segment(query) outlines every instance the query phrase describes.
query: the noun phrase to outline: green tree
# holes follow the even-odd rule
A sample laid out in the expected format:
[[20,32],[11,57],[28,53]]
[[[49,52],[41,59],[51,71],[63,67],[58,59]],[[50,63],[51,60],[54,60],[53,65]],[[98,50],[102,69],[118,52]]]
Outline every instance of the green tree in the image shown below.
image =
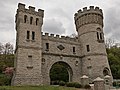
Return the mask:
[[61,81],[68,82],[69,81],[69,77],[68,72],[65,66],[61,64],[58,63],[58,64],[53,65],[50,71],[50,75],[51,81]]
[[120,79],[120,47],[118,47],[114,45],[115,46],[113,46],[109,48],[107,48],[107,50],[108,58],[111,70],[112,74],[114,79]]

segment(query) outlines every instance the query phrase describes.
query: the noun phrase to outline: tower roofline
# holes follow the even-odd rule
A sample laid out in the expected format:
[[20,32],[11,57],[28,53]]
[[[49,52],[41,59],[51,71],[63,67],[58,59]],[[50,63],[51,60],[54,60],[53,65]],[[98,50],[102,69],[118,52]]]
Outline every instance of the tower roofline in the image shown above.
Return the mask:
[[76,12],[74,16],[76,27],[77,32],[79,28],[84,25],[89,24],[98,24],[102,26],[103,28],[103,14],[102,9],[101,9],[98,7],[90,6],[87,10],[87,7],[85,7],[81,10],[80,8],[77,12],[77,14]]
[[74,16],[75,18],[76,19],[86,14],[93,13],[94,14],[98,14],[102,16],[103,16],[103,14],[102,9],[101,9],[98,7],[90,6],[89,8],[85,7],[84,6],[83,10],[79,9],[77,12],[77,14],[76,12]]
[[35,7],[31,6],[28,7],[28,9],[24,7],[27,5],[20,3],[18,5],[18,11],[17,9],[18,13],[20,11],[27,13],[32,14],[39,16],[44,17],[44,10],[40,9],[37,10],[39,11],[35,11]]

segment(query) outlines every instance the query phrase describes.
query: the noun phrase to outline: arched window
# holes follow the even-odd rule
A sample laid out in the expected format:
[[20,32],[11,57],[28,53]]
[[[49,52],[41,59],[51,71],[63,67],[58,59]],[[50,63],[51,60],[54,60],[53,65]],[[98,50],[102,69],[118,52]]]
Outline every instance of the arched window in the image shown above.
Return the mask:
[[104,35],[101,29],[99,28],[95,29],[97,30],[96,37],[97,35],[97,41],[100,43],[104,42]]
[[27,21],[27,15],[24,15],[24,23],[28,22]]
[[36,25],[38,25],[39,20],[40,19],[36,18]]
[[101,29],[99,28],[95,29],[98,31],[101,31]]
[[31,25],[33,21],[33,17],[30,17],[30,23]]
[[106,66],[106,68],[104,68],[103,73],[104,76],[109,75],[109,70]]

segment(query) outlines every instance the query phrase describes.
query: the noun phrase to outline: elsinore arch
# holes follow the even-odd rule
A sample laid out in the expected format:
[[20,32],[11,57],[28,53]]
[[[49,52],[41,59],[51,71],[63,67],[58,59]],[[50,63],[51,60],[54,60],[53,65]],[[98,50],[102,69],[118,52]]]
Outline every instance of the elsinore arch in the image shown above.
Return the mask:
[[69,76],[69,82],[74,82],[72,81],[76,82],[80,82],[81,72],[80,65],[78,64],[80,64],[79,60],[80,62],[79,58],[71,57],[67,56],[69,57],[58,54],[58,56],[56,55],[51,55],[53,56],[49,55],[42,55],[46,57],[43,58],[42,67],[42,72],[43,80],[43,84],[47,84],[46,83],[50,84],[50,71],[53,65],[57,63],[59,63],[63,64],[66,68],[68,72]]
[[[104,41],[103,22],[103,14],[102,10],[97,7],[91,6],[88,10],[86,6],[83,10],[79,9],[77,13],[75,13],[74,17],[76,29],[78,36],[73,38],[66,36],[61,36],[47,33],[43,34],[42,31],[42,25],[44,24],[43,20],[44,16],[44,10],[40,9],[37,10],[39,11],[35,11],[35,7],[29,6],[29,9],[25,8],[25,4],[23,4],[19,3],[18,6],[15,23],[16,21],[16,40],[15,61],[15,68],[14,75],[12,81],[12,85],[33,85],[50,84],[50,78],[49,73],[52,66],[53,65],[58,62],[63,62],[67,64],[71,69],[70,70],[70,74],[72,75],[70,79],[71,82],[77,82],[81,83],[81,79],[80,79],[83,75],[87,75],[90,79],[91,83],[95,78],[99,77],[104,78],[105,76],[103,75],[108,75],[108,73],[111,78],[111,82],[112,80],[112,76],[107,57],[105,45]],[[61,19],[62,21],[62,16]]]
[[[72,68],[68,64],[62,61],[60,61],[53,64],[50,70],[49,70],[50,79],[51,79],[51,84],[53,84],[54,81],[58,81],[59,80],[59,81],[72,82],[72,76],[73,76]],[[54,74],[57,75],[56,79],[52,79],[55,78],[54,76]],[[60,76],[58,76],[58,73],[60,74]],[[54,73],[57,70],[57,72],[56,73]],[[56,66],[57,66],[57,67]],[[60,66],[61,66],[61,67]],[[61,74],[60,73],[61,73]],[[66,75],[65,75],[66,74]],[[62,76],[63,76],[63,77]],[[66,77],[65,76],[66,76]],[[62,77],[62,78],[61,78]],[[52,81],[53,81],[53,82]]]

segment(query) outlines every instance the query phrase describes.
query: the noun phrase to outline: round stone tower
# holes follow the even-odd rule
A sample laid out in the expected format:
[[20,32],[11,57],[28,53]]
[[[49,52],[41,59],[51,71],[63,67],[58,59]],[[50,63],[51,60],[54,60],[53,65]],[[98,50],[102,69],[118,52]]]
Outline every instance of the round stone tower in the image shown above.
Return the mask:
[[108,61],[107,56],[104,40],[103,25],[103,14],[101,9],[99,9],[99,7],[90,6],[90,7],[88,10],[87,7],[83,8],[83,10],[78,10],[78,12],[76,13],[74,18],[75,20],[76,29],[78,33],[78,38],[81,45],[82,55],[83,59],[82,57],[82,74],[84,75],[88,75],[90,78],[91,83],[92,81],[92,80],[98,77],[104,78],[104,76],[109,75],[111,76],[111,80],[112,80],[112,76]]

